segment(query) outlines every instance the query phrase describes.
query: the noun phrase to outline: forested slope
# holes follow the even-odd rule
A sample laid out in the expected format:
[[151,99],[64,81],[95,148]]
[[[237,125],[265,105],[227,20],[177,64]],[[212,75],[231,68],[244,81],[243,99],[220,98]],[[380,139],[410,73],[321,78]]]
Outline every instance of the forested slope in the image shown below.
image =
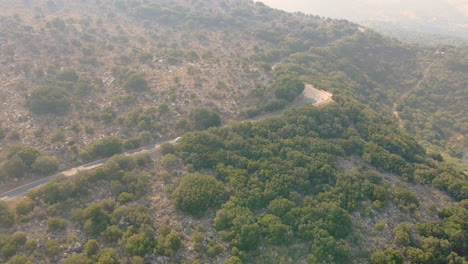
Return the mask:
[[318,109],[310,105],[288,112],[283,116],[255,122],[233,122],[222,128],[213,128],[205,132],[194,132],[184,136],[176,146],[165,144],[162,149],[165,154],[161,161],[152,162],[147,156],[131,157],[115,156],[103,167],[70,179],[61,178],[30,194],[8,214],[3,207],[2,225],[16,234],[2,236],[2,255],[5,260],[16,261],[80,263],[87,261],[94,263],[136,263],[140,261],[177,263],[184,260],[190,263],[387,263],[462,263],[466,253],[467,182],[465,173],[450,165],[429,157],[418,143],[387,118],[360,104],[341,101]]
[[404,124],[408,130],[416,133],[419,139],[425,142],[427,146],[436,146],[436,151],[445,151],[455,157],[462,158],[467,152],[467,121],[468,111],[466,107],[466,102],[468,98],[467,88],[468,82],[468,48],[464,47],[458,48],[452,48],[441,48],[439,52],[433,56],[433,63],[428,74],[428,78],[422,83],[421,87],[413,92],[401,102],[402,114],[402,118],[409,121]]

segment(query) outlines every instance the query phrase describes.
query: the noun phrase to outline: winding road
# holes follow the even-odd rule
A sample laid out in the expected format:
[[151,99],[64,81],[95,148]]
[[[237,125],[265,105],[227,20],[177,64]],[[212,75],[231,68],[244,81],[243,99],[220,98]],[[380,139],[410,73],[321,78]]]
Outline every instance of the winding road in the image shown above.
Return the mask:
[[[81,172],[88,171],[102,166],[111,157],[109,157],[76,167],[60,173],[52,175],[16,188],[0,194],[0,201],[8,201],[25,196],[29,191],[40,187],[48,183],[53,179],[60,175],[73,176]],[[294,102],[289,105],[288,108],[299,108],[308,102],[318,106],[333,102],[332,98],[333,94],[322,90],[317,89],[310,84],[306,84],[303,94],[297,98]],[[127,155],[132,155],[155,152],[160,149],[161,144],[168,142],[169,143],[177,143],[178,138],[158,144],[153,144],[125,152],[120,154]],[[260,120],[272,116],[276,116],[282,114],[286,109],[260,116],[256,118],[245,120],[246,121],[251,121]]]
[[[419,88],[423,83],[425,81],[426,81],[429,74],[429,72],[435,60],[435,57],[424,70],[421,78],[414,86],[407,90],[401,95],[397,101],[401,101],[404,99],[415,90]],[[398,123],[399,127],[403,127],[403,121],[400,116],[398,110],[397,112],[398,105],[396,101],[393,105],[392,110],[393,115],[398,119]],[[439,50],[437,50],[435,54],[439,54]]]

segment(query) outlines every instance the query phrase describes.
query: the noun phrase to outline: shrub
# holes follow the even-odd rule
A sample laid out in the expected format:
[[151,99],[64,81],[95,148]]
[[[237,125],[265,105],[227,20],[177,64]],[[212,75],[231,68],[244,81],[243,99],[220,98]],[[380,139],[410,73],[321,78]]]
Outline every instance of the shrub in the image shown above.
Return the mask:
[[181,241],[180,235],[173,231],[172,231],[168,234],[163,234],[159,237],[158,238],[157,243],[157,247],[156,249],[158,253],[164,255],[168,256],[172,256],[176,250],[177,251],[179,249]]
[[177,161],[177,157],[175,155],[171,154],[167,154],[163,156],[162,161],[164,167],[167,168],[173,167],[176,163]]
[[289,243],[289,242],[293,236],[292,230],[290,226],[283,224],[280,218],[276,216],[269,214],[265,214],[267,215],[262,216],[258,222],[261,228],[262,232],[266,239],[267,243],[276,245],[285,244]]
[[17,250],[17,246],[13,245],[15,244],[8,243],[1,248],[0,253],[0,254],[3,258],[8,259],[16,254]]
[[0,227],[8,228],[12,226],[14,222],[14,216],[10,211],[8,208],[8,207],[5,202],[1,201],[0,202]]
[[74,88],[74,93],[79,96],[82,97],[88,95],[94,88],[92,85],[87,82],[83,82],[81,81],[77,83]]
[[131,74],[127,79],[124,84],[124,88],[129,91],[144,91],[148,89],[148,84],[143,75],[139,73],[133,73],[135,74]]
[[202,108],[197,108],[199,109],[195,109],[191,112],[189,116],[191,121],[192,121],[192,128],[196,130],[200,130],[207,129],[207,128],[219,126],[221,122],[220,116],[216,113],[210,110]]
[[62,129],[58,129],[52,133],[50,137],[51,143],[63,142],[64,141],[66,137],[64,131]]
[[123,249],[128,255],[133,256],[143,256],[148,253],[152,251],[155,245],[154,240],[153,238],[145,234],[135,234],[125,239],[123,243]]
[[73,82],[77,81],[79,77],[75,71],[73,69],[69,68],[66,68],[59,72],[57,76],[57,80],[62,81]]
[[27,199],[21,201],[17,204],[16,205],[15,210],[18,215],[26,215],[30,213],[34,208],[34,203],[31,199],[27,198]]
[[27,251],[32,252],[36,249],[38,244],[37,240],[33,239],[28,239],[25,244],[25,247]]
[[174,192],[173,197],[177,208],[183,211],[197,216],[201,216],[209,206],[216,206],[223,202],[226,197],[226,192],[222,183],[216,180],[214,177],[197,173],[188,174],[182,178],[179,185]]
[[208,246],[207,251],[207,255],[210,257],[215,257],[222,253],[223,249],[219,244],[214,244],[216,245]]
[[64,260],[64,264],[85,264],[90,263],[87,261],[89,261],[86,255],[82,253],[80,254],[74,254]]
[[403,246],[408,246],[410,245],[412,241],[411,234],[411,227],[406,223],[400,223],[398,226],[393,229],[394,237],[394,242],[396,245]]
[[47,222],[48,227],[48,231],[51,232],[61,231],[65,230],[66,226],[66,223],[64,219],[56,217],[52,218],[50,218]]
[[134,195],[131,193],[125,192],[121,192],[123,193],[120,193],[117,199],[118,202],[122,204],[124,204],[129,202],[133,200],[134,200]]
[[32,264],[32,263],[29,258],[25,255],[24,254],[20,254],[12,257],[7,263],[8,264]]
[[276,199],[271,201],[268,206],[267,208],[275,215],[281,217],[283,216],[296,206],[297,205],[293,202],[287,199],[283,198],[278,198]]
[[41,154],[40,150],[34,147],[29,146],[25,145],[18,144],[13,146],[9,149],[7,156],[10,159],[16,156],[20,158],[29,169],[35,161]]
[[102,233],[102,235],[107,242],[117,242],[123,235],[123,233],[121,229],[115,225],[111,225],[113,226],[108,226],[106,230]]
[[388,248],[384,251],[376,252],[372,254],[371,260],[372,264],[402,264],[403,262],[403,258],[399,252],[393,249],[389,248]]
[[19,247],[24,245],[26,243],[27,239],[26,233],[22,232],[17,232],[10,236],[9,241],[12,244]]
[[37,158],[32,167],[33,171],[37,173],[45,175],[50,174],[58,170],[59,163],[58,159],[52,156],[42,156],[38,158]]
[[164,155],[167,154],[174,154],[175,152],[175,148],[174,144],[172,144],[167,142],[162,144],[161,145],[161,151]]
[[57,256],[61,251],[61,249],[57,241],[52,239],[53,240],[48,240],[45,244],[45,252],[46,256],[52,259],[53,258]]
[[118,154],[122,152],[122,144],[121,140],[114,136],[110,136],[95,142],[89,146],[87,147],[85,151],[81,153],[82,158],[88,161],[98,157],[110,157],[116,154]]
[[14,157],[3,164],[1,168],[0,175],[4,178],[20,178],[24,176],[26,172],[26,167],[23,161],[18,157]]
[[223,263],[224,264],[243,264],[243,262],[239,257],[233,256],[234,257],[230,257],[230,258],[225,260]]
[[400,209],[405,210],[412,212],[419,208],[419,202],[415,194],[409,190],[400,188],[398,188],[394,190],[393,195],[393,200],[396,202]]
[[122,263],[118,260],[116,249],[106,248],[104,249],[102,249],[98,257],[98,259],[97,263],[116,264]]
[[69,110],[70,106],[70,102],[68,93],[62,88],[54,86],[42,86],[32,91],[30,95],[26,99],[26,104],[30,111],[36,114],[64,114]]
[[98,254],[100,250],[100,246],[97,240],[93,239],[90,239],[85,245],[85,254],[89,257],[93,256]]

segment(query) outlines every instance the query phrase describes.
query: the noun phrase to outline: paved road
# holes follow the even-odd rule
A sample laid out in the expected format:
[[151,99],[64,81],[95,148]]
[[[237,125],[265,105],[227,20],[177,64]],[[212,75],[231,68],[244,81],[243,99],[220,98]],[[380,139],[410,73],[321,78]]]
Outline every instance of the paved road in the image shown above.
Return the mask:
[[[73,168],[68,170],[39,180],[19,187],[9,191],[0,194],[0,200],[8,201],[18,197],[25,196],[30,191],[46,184],[59,175],[72,176],[82,171],[87,171],[101,166],[110,158],[105,158]],[[287,107],[290,108],[300,108],[305,102],[309,102],[317,106],[332,102],[332,94],[318,89],[307,83],[302,96]],[[160,144],[153,144],[122,153],[125,155],[131,155],[149,153],[158,150],[162,143]],[[276,116],[282,114],[286,109],[256,117],[244,121],[253,121],[262,119],[271,116]],[[177,139],[166,141],[170,143],[176,143]]]
[[[111,158],[105,158],[99,160],[76,167],[44,178],[0,194],[0,200],[7,201],[15,198],[24,196],[31,190],[35,189],[48,183],[53,179],[60,175],[72,176],[80,172],[85,171],[91,170],[101,166]],[[152,144],[140,148],[122,153],[124,155],[132,155],[144,153],[149,153],[155,151],[159,149],[160,144]],[[176,142],[173,140],[169,141],[170,142]]]

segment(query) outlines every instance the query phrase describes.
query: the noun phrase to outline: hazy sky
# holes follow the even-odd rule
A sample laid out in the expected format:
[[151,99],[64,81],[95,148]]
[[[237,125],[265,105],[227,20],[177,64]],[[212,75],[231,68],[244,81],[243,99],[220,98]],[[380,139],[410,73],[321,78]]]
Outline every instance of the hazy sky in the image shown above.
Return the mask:
[[429,20],[446,20],[446,22],[459,22],[468,19],[468,0],[263,0],[262,2],[272,7],[289,11],[300,11],[305,13],[331,17],[336,18],[344,18],[352,20],[358,20],[375,19],[392,21],[393,20],[403,19],[419,21]]
[[468,0],[262,0],[262,2],[271,7],[293,12],[298,11],[309,14],[340,19],[345,19],[365,25],[370,26],[376,22],[381,23],[383,22],[397,25],[412,31],[416,31],[447,34],[468,39]]

